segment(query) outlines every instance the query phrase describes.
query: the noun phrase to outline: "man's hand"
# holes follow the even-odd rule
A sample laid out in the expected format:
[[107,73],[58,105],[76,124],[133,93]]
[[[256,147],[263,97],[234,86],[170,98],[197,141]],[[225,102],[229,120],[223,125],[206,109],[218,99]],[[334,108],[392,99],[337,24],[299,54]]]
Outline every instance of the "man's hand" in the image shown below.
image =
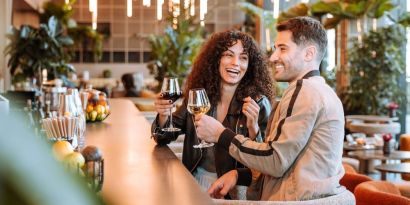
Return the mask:
[[216,180],[211,186],[208,190],[208,194],[213,198],[215,198],[219,199],[224,197],[236,184],[238,178],[238,174],[237,170],[231,170]]
[[198,114],[200,115],[195,115],[195,123],[197,135],[200,139],[207,141],[205,142],[210,142],[214,143],[218,141],[221,134],[224,131],[225,127],[218,121],[212,117],[202,114]]
[[242,109],[242,111],[246,117],[246,125],[248,129],[249,133],[249,137],[252,139],[255,139],[256,135],[257,134],[259,130],[258,119],[260,108],[258,104],[250,97],[247,97],[243,99],[244,103]]

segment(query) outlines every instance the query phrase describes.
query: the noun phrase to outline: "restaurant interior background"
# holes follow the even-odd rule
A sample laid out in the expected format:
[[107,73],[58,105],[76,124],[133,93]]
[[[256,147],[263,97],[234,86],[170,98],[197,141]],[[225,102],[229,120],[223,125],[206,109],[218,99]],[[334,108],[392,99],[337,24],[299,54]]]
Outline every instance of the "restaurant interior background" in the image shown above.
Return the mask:
[[[410,47],[410,16],[405,12],[410,12],[410,2],[405,0],[377,1],[349,1],[351,6],[342,8],[329,6],[340,1],[334,0],[243,0],[186,0],[186,6],[178,0],[78,0],[74,1],[56,0],[1,0],[0,8],[0,50],[4,51],[11,41],[6,36],[11,30],[12,26],[19,29],[21,25],[30,25],[37,29],[40,23],[43,3],[50,2],[60,5],[59,9],[69,9],[64,4],[71,5],[72,17],[82,29],[82,33],[90,36],[80,38],[75,46],[70,48],[70,58],[66,63],[75,67],[76,73],[66,73],[65,77],[76,85],[87,82],[97,88],[107,88],[109,97],[122,97],[121,77],[126,73],[137,73],[147,90],[158,91],[156,87],[161,81],[164,75],[175,75],[182,79],[187,75],[196,50],[209,34],[233,28],[248,32],[254,37],[267,55],[272,52],[275,34],[274,25],[279,21],[293,16],[309,14],[321,18],[328,31],[328,51],[321,67],[321,73],[338,94],[344,103],[346,114],[375,115],[383,116],[395,114],[400,124],[400,131],[396,134],[410,133]],[[0,94],[33,86],[33,82],[24,77],[21,82],[11,74],[8,62],[12,56],[1,54],[0,59]],[[185,36],[185,41],[171,48],[165,34]],[[187,66],[180,68],[173,66],[164,67],[164,58],[170,62],[188,61]],[[189,18],[189,32],[181,30],[173,31],[173,27],[181,28],[185,20],[177,15]],[[190,52],[178,57],[172,53],[183,52],[184,45]],[[277,84],[278,93],[287,85]],[[162,13],[156,7],[162,3]],[[160,40],[166,41],[165,45],[157,44]],[[378,5],[367,2],[383,2]],[[142,100],[142,105],[146,105],[146,101]],[[191,32],[199,29],[199,33]]]
[[[84,0],[76,0],[72,5],[72,17],[79,26],[87,26],[92,27],[94,21],[96,31],[101,34],[100,49],[90,40],[84,39],[71,50],[73,54],[68,63],[74,66],[76,73],[73,78],[81,79],[83,74],[99,87],[106,85],[111,88],[115,87],[124,73],[139,73],[144,80],[144,84],[153,85],[161,76],[153,75],[148,68],[150,64],[155,64],[154,58],[159,58],[153,50],[149,40],[150,36],[159,36],[163,34],[166,27],[172,25],[171,20],[167,20],[170,14],[167,10],[172,10],[169,4],[175,2],[174,7],[180,1],[171,1],[163,2],[162,9],[162,17],[159,21],[157,1],[133,1],[95,0],[97,11],[94,18],[90,10],[92,1]],[[397,20],[409,6],[406,0],[392,0],[394,7],[379,11],[378,17],[374,17],[374,8],[365,8],[355,13],[341,15],[342,21],[328,30],[329,46],[322,73],[328,77],[341,97],[349,84],[355,84],[352,76],[365,72],[371,73],[373,68],[369,67],[363,70],[357,70],[349,74],[349,66],[359,62],[349,61],[349,56],[353,46],[355,39],[360,41],[367,34],[374,30],[394,24],[388,15]],[[255,38],[263,49],[269,52],[273,44],[274,34],[273,26],[281,13],[286,11],[290,12],[292,7],[296,8],[303,3],[312,5],[318,2],[313,0],[257,0],[248,2],[264,9],[265,17],[261,20],[255,14],[240,6],[242,1],[237,0],[217,1],[213,0],[205,1],[196,0],[194,10],[194,26],[200,27],[200,13],[204,11],[204,26],[205,34],[200,37],[200,41],[211,33],[228,29],[235,28],[250,32]],[[17,28],[24,24],[38,27],[40,19],[41,5],[48,0],[7,0],[1,2],[4,11],[0,20],[0,35],[4,37],[12,25]],[[377,101],[377,110],[364,107],[373,102],[352,102],[358,104],[360,112],[348,114],[387,114],[385,107],[388,103],[398,101],[400,113],[401,133],[405,133],[406,124],[405,115],[408,105],[406,97],[396,100],[386,93],[391,91],[382,91],[379,98],[370,101]],[[394,86],[398,83],[401,91],[407,90],[408,79],[410,64],[407,41],[403,38],[399,48],[406,57],[398,61],[406,62],[401,67],[406,66],[398,82],[384,82],[375,89],[383,88],[385,84]],[[0,92],[4,92],[13,87],[9,70],[7,66],[7,56],[0,55]],[[0,42],[3,51],[9,42],[7,38],[1,37]],[[323,11],[327,14],[321,19],[334,16],[340,11]],[[51,2],[61,5],[70,1],[55,0]],[[308,10],[299,6],[300,11],[293,9],[301,15]],[[322,15],[311,6],[309,13]],[[376,91],[367,95],[359,95],[361,100],[373,95]],[[110,76],[111,80],[101,80],[105,74]],[[100,52],[99,57],[94,56],[96,48]],[[376,76],[366,76],[363,82]],[[323,2],[331,3],[338,1],[328,0]],[[386,76],[375,74],[381,79]],[[207,12],[202,10],[207,6]],[[406,96],[404,92],[399,96]],[[390,65],[385,64],[382,68]],[[131,5],[126,4],[131,1]],[[369,85],[359,85],[364,87]],[[143,5],[148,3],[152,5]],[[184,73],[186,77],[186,68]],[[356,97],[347,97],[353,99]]]

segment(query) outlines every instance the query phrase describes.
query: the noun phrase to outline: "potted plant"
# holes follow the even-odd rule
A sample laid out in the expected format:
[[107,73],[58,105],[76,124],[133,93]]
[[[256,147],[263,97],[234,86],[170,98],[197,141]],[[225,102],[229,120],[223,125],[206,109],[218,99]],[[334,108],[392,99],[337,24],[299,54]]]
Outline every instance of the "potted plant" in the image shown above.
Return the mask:
[[161,35],[150,35],[147,40],[151,46],[151,57],[152,61],[148,64],[148,68],[158,82],[157,92],[161,87],[163,78],[166,76],[178,77],[180,85],[184,85],[182,84],[190,70],[194,59],[198,52],[203,41],[203,28],[191,18],[185,18],[185,14],[183,6],[181,6],[181,15],[177,18],[178,22],[177,24],[172,24],[172,18],[168,18],[168,22],[170,25],[166,26],[164,33]]
[[399,85],[399,79],[405,72],[405,68],[403,54],[401,50],[402,43],[406,40],[401,27],[397,25],[393,25],[388,27],[373,31],[363,35],[362,44],[355,39],[352,47],[349,53],[349,64],[348,62],[350,84],[342,94],[342,100],[347,114],[359,114],[388,115],[386,105],[393,101],[400,105],[405,101],[405,94]]
[[73,12],[72,6],[77,0],[71,0],[67,3],[56,3],[51,1],[44,3],[43,8],[44,12],[40,14],[40,22],[46,22],[51,16],[55,16],[59,21],[68,34],[73,40],[73,44],[66,50],[70,51],[70,55],[74,57],[75,51],[79,49],[83,51],[91,51],[95,60],[100,60],[102,54],[102,50],[103,40],[109,37],[110,33],[109,30],[104,32],[103,34],[91,28],[91,26],[85,25],[78,25],[76,21],[72,18]]
[[70,72],[75,72],[74,67],[67,63],[70,56],[65,52],[64,48],[73,44],[73,40],[63,32],[62,26],[55,17],[51,17],[46,24],[42,22],[37,29],[31,26],[24,25],[19,29],[13,28],[7,36],[10,42],[5,49],[5,55],[9,55],[8,65],[12,76],[22,76],[25,78],[37,79],[37,85],[41,86],[41,72],[44,68],[52,78],[62,75],[66,75]]

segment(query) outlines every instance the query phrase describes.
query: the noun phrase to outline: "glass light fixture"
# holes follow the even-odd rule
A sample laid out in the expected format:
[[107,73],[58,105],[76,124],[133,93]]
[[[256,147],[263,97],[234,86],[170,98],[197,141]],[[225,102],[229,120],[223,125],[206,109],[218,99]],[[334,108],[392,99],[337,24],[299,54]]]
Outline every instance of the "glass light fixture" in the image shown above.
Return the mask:
[[195,0],[191,0],[190,3],[190,16],[194,16],[195,14]]
[[207,0],[200,0],[200,25],[203,26],[205,25],[205,21],[204,23],[206,12],[207,14]]
[[132,0],[127,0],[127,15],[128,17],[132,17],[133,14],[132,13],[133,8],[132,4]]
[[164,0],[157,0],[157,20],[161,20],[162,18],[162,7],[164,3]]
[[151,5],[151,0],[143,0],[143,6],[150,7]]
[[98,11],[97,13],[98,9],[97,7],[98,3],[98,0],[89,0],[92,1],[92,27],[95,31],[97,28],[97,17]]
[[[178,21],[177,18],[180,14],[180,7],[182,4],[186,12],[186,18],[189,18],[189,16],[194,16],[195,14],[195,0],[168,0],[168,11],[172,14],[173,20],[173,26],[175,29]],[[201,27],[202,26],[204,26],[205,15],[206,15],[208,10],[207,8],[208,0],[199,0],[200,2],[200,6],[199,11],[200,9],[200,17],[199,15]],[[164,3],[165,0],[157,0],[157,19],[160,20],[162,19],[162,7]],[[129,17],[132,16],[132,11],[129,11],[130,3],[131,0],[127,0],[127,14]],[[150,7],[151,5],[151,1],[149,0],[142,0],[143,2],[143,6]],[[94,0],[89,0],[92,1]]]
[[276,20],[279,16],[280,0],[271,0],[271,1],[273,4],[273,16]]
[[94,1],[96,0],[89,0],[89,11],[92,12],[94,11],[94,7],[93,9],[94,5]]

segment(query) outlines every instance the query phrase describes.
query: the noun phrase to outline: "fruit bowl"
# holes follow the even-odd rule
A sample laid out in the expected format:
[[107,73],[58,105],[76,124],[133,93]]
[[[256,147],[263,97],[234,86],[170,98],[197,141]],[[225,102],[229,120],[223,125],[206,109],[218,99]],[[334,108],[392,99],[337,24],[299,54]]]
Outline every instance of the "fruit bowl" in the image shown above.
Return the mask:
[[106,96],[104,92],[102,92],[95,90],[91,90],[89,91],[88,92],[88,99],[85,113],[86,121],[89,122],[100,122],[107,118],[110,113],[110,109],[108,101]]

